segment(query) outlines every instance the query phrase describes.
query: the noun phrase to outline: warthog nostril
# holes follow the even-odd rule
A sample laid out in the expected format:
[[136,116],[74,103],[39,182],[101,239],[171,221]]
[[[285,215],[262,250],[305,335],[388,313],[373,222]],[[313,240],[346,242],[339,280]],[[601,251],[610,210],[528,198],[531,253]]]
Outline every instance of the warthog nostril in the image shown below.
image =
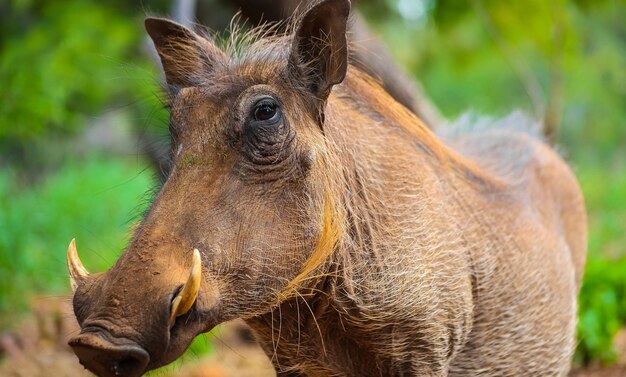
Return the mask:
[[95,333],[86,333],[73,338],[69,343],[83,366],[98,376],[103,377],[138,377],[144,372],[149,360],[149,356],[147,352],[131,341],[124,339],[118,339],[108,340],[111,338]]
[[137,370],[137,366],[140,365],[141,361],[130,356],[118,361],[113,362],[110,368],[111,372],[113,372],[115,376],[126,376],[131,375]]

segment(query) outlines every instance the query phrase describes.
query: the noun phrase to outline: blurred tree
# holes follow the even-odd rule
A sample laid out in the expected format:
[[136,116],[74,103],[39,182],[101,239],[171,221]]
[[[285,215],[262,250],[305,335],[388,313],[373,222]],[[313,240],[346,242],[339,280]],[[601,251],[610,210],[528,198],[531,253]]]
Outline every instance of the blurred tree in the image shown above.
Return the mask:
[[[102,2],[74,0],[59,2],[16,0],[3,5],[0,14],[0,80],[4,88],[0,93],[0,148],[3,152],[0,158],[0,165],[15,164],[41,163],[46,158],[37,152],[45,149],[45,140],[69,135],[84,127],[90,117],[101,113],[107,106],[122,106],[134,100],[142,91],[145,96],[145,85],[138,85],[136,81],[128,80],[128,71],[134,69],[138,71],[151,68],[148,61],[139,54],[138,43],[142,34],[140,16],[133,5],[122,2]],[[126,62],[133,62],[142,68],[129,68]]]

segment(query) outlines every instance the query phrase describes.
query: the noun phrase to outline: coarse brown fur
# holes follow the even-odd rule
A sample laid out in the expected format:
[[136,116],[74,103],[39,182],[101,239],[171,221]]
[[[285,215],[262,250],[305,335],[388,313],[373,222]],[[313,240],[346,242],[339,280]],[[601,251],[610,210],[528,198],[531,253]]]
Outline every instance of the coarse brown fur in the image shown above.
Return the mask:
[[[567,374],[574,346],[577,295],[585,258],[587,238],[584,204],[576,179],[561,158],[545,144],[526,133],[495,129],[458,135],[445,144],[365,73],[347,65],[345,36],[348,0],[326,0],[316,3],[294,26],[293,37],[257,41],[239,56],[228,56],[207,39],[166,20],[150,19],[145,23],[162,59],[172,97],[171,127],[174,168],[125,253],[111,270],[79,282],[73,305],[83,331],[72,344],[82,352],[81,362],[104,377],[121,368],[129,377],[170,362],[181,354],[194,336],[232,318],[243,318],[250,325],[281,376],[561,376]],[[170,328],[167,323],[172,295],[186,280],[194,247],[202,252],[202,283],[196,305]],[[270,100],[280,117],[264,123],[257,114],[261,102]]]

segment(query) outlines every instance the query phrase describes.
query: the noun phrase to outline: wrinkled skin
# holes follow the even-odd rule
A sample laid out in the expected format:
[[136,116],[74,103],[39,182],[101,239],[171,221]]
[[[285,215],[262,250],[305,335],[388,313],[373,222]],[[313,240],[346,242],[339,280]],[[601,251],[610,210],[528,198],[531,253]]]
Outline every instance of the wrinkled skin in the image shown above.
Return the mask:
[[[586,227],[583,200],[574,176],[555,152],[527,134],[498,130],[459,137],[445,144],[367,75],[348,65],[346,24],[350,6],[348,0],[323,0],[302,14],[290,38],[261,39],[235,58],[228,55],[210,41],[174,23],[160,19],[148,19],[145,24],[161,58],[171,98],[172,171],[121,259],[105,274],[87,274],[68,256],[75,286],[74,307],[82,332],[70,342],[82,364],[100,376],[136,376],[177,359],[196,335],[232,318],[243,318],[253,328],[279,375],[333,375],[506,376],[565,375],[573,351],[576,303],[586,251]],[[173,303],[189,284],[195,248],[199,250],[202,266],[199,292],[191,298],[189,310],[175,311]]]
[[[323,105],[293,91],[294,71],[289,71],[279,62],[257,67],[245,61],[233,64],[226,55],[206,40],[169,21],[148,18],[146,26],[162,57],[172,98],[171,124],[173,169],[125,253],[110,270],[100,275],[87,277],[79,283],[74,298],[75,312],[82,329],[81,335],[70,342],[83,362],[81,351],[90,360],[92,349],[114,347],[108,343],[141,349],[150,357],[146,365],[140,352],[122,352],[121,359],[131,358],[138,368],[127,375],[135,375],[171,362],[183,352],[195,335],[209,330],[218,323],[238,317],[249,317],[268,312],[277,301],[279,292],[299,271],[293,267],[303,265],[318,239],[324,193],[320,186],[320,152],[322,135],[315,108]],[[203,282],[199,296],[191,311],[178,319],[171,330],[168,325],[170,302],[186,279],[193,248],[201,250],[203,264]],[[255,120],[260,101],[272,109],[277,106],[275,119]],[[107,375],[112,367],[92,362],[86,366],[101,375]],[[343,8],[344,29],[349,6]],[[316,38],[320,30],[313,30],[310,38]],[[296,110],[308,107],[312,112]],[[169,50],[177,42],[176,50]]]

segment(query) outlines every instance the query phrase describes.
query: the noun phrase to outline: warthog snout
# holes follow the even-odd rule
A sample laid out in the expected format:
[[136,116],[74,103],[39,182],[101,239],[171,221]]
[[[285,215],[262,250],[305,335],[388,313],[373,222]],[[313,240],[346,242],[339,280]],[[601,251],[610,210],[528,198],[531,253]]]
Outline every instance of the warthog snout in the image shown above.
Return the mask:
[[130,340],[124,339],[111,338],[102,331],[90,332],[85,332],[86,328],[83,333],[72,339],[69,343],[83,366],[92,372],[99,376],[105,377],[114,376],[133,377],[140,376],[145,370],[149,361],[149,355],[145,350]]
[[[67,257],[71,286],[75,289],[74,304],[75,313],[82,330],[80,334],[68,342],[83,366],[100,377],[118,376],[131,377],[139,376],[147,371],[171,362],[183,352],[197,334],[208,330],[205,324],[217,302],[215,288],[207,284],[201,293],[202,262],[199,250],[194,249],[183,265],[174,265],[167,260],[164,264],[147,266],[134,259],[130,262],[137,268],[131,268],[132,274],[125,270],[110,270],[104,273],[88,273],[77,255],[75,240],[69,244]],[[146,288],[134,295],[124,295],[129,289],[145,284]]]

